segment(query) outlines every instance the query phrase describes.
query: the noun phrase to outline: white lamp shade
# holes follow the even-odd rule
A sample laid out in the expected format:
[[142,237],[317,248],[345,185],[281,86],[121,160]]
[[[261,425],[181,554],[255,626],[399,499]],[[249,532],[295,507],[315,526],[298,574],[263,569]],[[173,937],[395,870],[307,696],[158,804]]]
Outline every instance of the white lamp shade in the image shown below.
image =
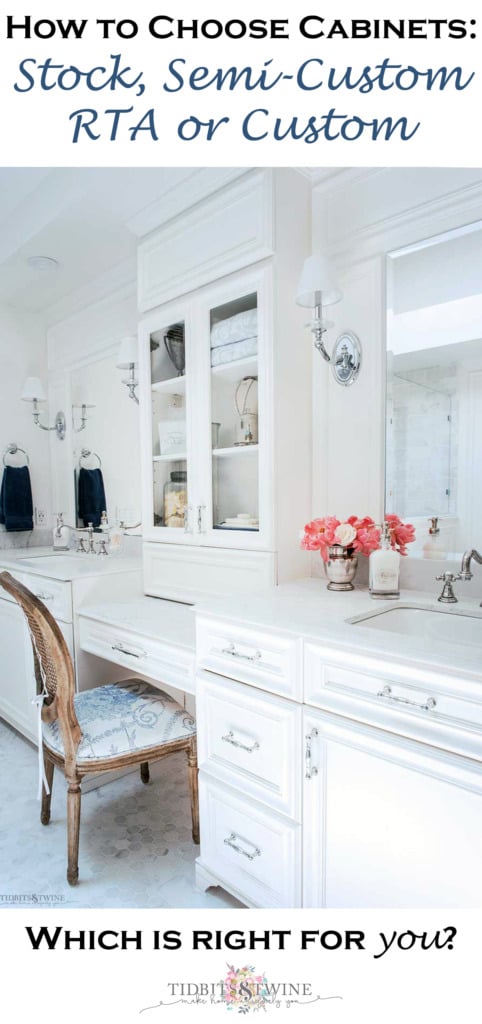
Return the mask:
[[137,365],[138,361],[138,344],[136,335],[131,335],[123,338],[120,344],[116,366],[120,369],[127,369],[133,365]]
[[325,256],[319,252],[305,259],[298,285],[296,299],[298,305],[313,308],[321,302],[323,306],[334,304],[341,300],[342,294],[334,279],[328,262]]
[[28,377],[25,382],[21,396],[21,400],[33,402],[35,400],[42,402],[46,401],[46,395],[40,379],[35,377]]

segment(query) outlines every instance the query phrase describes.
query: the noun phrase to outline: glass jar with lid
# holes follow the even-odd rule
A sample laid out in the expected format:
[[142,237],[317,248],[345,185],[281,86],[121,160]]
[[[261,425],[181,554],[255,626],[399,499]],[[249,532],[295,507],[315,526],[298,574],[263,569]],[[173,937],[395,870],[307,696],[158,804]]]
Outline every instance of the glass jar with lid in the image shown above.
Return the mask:
[[171,528],[183,528],[185,521],[185,512],[187,504],[187,470],[173,470],[170,474],[170,480],[165,483],[163,491],[164,521],[164,526]]

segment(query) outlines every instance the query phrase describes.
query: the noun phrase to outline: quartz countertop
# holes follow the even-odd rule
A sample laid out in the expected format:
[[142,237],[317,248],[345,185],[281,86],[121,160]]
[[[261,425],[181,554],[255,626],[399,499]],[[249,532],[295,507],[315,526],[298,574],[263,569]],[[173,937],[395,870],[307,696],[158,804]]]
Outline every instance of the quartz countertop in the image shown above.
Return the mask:
[[126,556],[119,554],[105,556],[67,551],[54,552],[51,548],[41,547],[30,548],[8,548],[0,551],[0,569],[7,571],[13,569],[18,573],[23,572],[58,580],[67,581],[94,576],[103,576],[119,573],[141,571],[141,558]]
[[[432,593],[415,590],[403,590],[399,601],[389,600],[373,600],[366,587],[359,587],[351,592],[328,592],[325,580],[307,578],[259,593],[229,598],[201,598],[196,605],[195,612],[256,629],[299,636],[337,650],[343,649],[352,654],[369,655],[402,664],[414,665],[424,669],[440,670],[449,675],[463,675],[482,683],[482,610],[477,599],[459,599],[456,605],[443,605],[438,602],[439,587]],[[480,618],[480,645],[440,641],[423,635],[416,636],[357,625],[348,621],[353,618],[408,605],[414,605],[449,615],[463,613]]]
[[194,651],[195,647],[195,610],[193,606],[159,598],[139,594],[128,600],[110,600],[98,604],[83,606],[80,612],[81,617],[116,626],[146,637]]

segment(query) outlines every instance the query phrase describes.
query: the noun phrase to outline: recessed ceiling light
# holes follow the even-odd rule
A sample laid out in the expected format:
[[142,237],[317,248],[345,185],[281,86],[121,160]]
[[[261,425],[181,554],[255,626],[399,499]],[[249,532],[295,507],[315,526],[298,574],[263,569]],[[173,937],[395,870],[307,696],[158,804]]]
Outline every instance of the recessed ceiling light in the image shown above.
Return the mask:
[[49,273],[56,272],[59,266],[59,262],[54,258],[43,256],[30,256],[27,260],[28,266],[35,270],[42,272]]

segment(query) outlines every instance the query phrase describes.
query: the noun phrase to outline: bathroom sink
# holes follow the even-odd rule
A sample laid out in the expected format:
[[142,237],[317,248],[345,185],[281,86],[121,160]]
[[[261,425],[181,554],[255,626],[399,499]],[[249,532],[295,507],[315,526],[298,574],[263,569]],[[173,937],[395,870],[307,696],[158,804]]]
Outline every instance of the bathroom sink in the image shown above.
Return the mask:
[[355,625],[385,631],[399,633],[411,638],[482,647],[482,611],[467,612],[450,609],[405,605],[373,612],[348,620]]

